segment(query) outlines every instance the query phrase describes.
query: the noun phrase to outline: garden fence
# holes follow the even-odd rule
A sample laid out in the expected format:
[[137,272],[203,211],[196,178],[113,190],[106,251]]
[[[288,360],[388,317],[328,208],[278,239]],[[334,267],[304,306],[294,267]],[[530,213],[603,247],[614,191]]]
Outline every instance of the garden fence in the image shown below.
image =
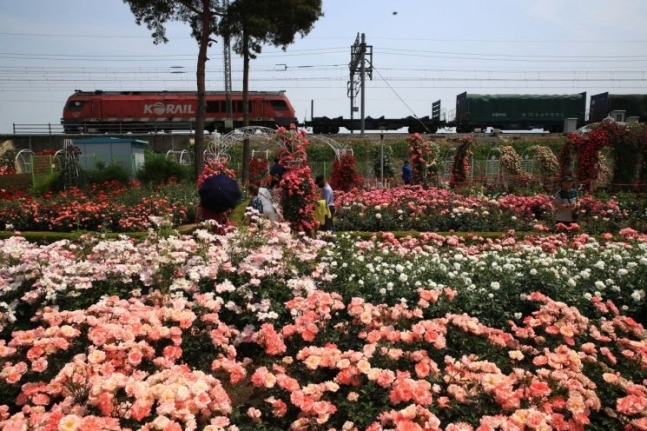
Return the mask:
[[[499,159],[470,159],[470,171],[468,177],[473,185],[478,185],[508,188],[516,183],[518,178],[513,175],[505,174]],[[59,158],[53,155],[40,155],[28,154],[16,159],[16,170],[18,174],[31,175],[31,182],[35,185],[59,169]],[[357,168],[364,181],[364,187],[389,187],[401,184],[400,170],[401,166],[397,164],[392,164],[391,169],[393,173],[392,177],[385,175],[383,185],[381,179],[380,172],[375,172],[375,161],[371,159],[357,161]],[[522,169],[536,183],[549,189],[555,187],[555,178],[542,176],[537,163],[532,159],[522,159]],[[439,160],[438,181],[442,184],[447,184],[451,178],[452,158]],[[328,178],[332,172],[332,162],[326,161],[310,161],[309,165],[314,176],[321,174]],[[231,167],[238,172],[241,172],[242,166],[240,162],[232,162]],[[92,154],[84,156],[92,159]]]

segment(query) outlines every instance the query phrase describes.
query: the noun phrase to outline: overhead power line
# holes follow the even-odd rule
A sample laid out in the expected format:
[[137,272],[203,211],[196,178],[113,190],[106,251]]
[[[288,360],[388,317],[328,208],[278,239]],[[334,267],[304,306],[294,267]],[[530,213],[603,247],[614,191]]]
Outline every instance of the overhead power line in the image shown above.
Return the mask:
[[[476,39],[462,38],[433,38],[391,37],[374,37],[373,40],[414,41],[437,42],[464,43],[472,43],[479,42],[483,43],[524,44],[532,43],[543,44],[638,44],[647,43],[646,39],[591,39],[587,40],[567,39],[494,39],[482,38]],[[104,39],[150,39],[150,36],[130,35],[90,34],[66,33],[42,33],[20,32],[0,32],[0,35],[9,36],[54,38],[59,37],[63,38]],[[316,37],[310,36],[309,39],[314,40],[346,40],[347,38],[343,36],[323,37]],[[172,35],[172,39],[193,39],[191,36],[181,35]]]
[[647,55],[548,55],[534,54],[530,55],[524,54],[508,54],[486,53],[461,52],[445,51],[434,51],[418,50],[402,49],[400,48],[393,50],[387,48],[382,51],[386,53],[393,51],[400,53],[417,53],[436,54],[459,55],[479,56],[484,57],[492,56],[492,57],[515,58],[558,58],[562,59],[575,58],[587,58],[592,59],[611,58],[615,59],[628,58],[640,58],[647,59]]
[[553,63],[616,63],[620,61],[624,63],[647,62],[647,57],[641,56],[635,56],[621,60],[617,58],[607,57],[602,58],[598,57],[593,57],[589,59],[584,59],[580,57],[545,57],[527,58],[501,55],[499,56],[493,54],[488,57],[478,54],[465,54],[459,53],[451,54],[429,53],[420,52],[419,54],[407,53],[396,51],[377,50],[376,52],[384,55],[399,56],[422,58],[437,58],[461,60],[495,61],[516,62],[530,62]]

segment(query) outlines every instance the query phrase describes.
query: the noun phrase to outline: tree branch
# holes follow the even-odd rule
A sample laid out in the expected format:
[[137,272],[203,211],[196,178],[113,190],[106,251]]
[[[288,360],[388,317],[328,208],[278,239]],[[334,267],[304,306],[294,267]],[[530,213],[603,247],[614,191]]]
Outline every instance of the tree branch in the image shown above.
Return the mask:
[[[192,1],[190,0],[178,0],[180,4],[181,4],[188,9],[196,14],[200,15],[204,12],[194,7]],[[219,16],[223,16],[225,15],[221,12],[216,11],[218,10],[211,10],[210,8],[210,13],[213,15]]]

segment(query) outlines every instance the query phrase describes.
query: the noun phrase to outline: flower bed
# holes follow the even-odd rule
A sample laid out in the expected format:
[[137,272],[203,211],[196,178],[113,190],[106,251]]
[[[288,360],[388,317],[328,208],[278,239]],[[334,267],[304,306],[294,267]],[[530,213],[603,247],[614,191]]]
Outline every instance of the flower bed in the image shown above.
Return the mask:
[[[532,231],[539,223],[544,230],[552,227],[554,210],[553,197],[542,194],[532,196],[512,195],[502,195],[495,198],[478,195],[467,195],[459,194],[447,189],[431,188],[427,189],[417,186],[407,186],[390,189],[356,190],[346,193],[340,192],[336,193],[336,229],[350,231],[389,231],[396,230],[437,231],[505,231],[509,229]],[[628,225],[630,214],[620,208],[614,200],[598,200],[591,196],[582,196],[581,201],[579,222],[583,231],[594,234],[618,230]]]
[[121,430],[264,429],[410,430],[643,429],[647,426],[647,341],[639,319],[645,316],[644,280],[647,276],[647,238],[631,230],[623,230],[624,241],[596,240],[587,235],[535,237],[517,241],[511,234],[500,241],[429,234],[399,240],[389,233],[364,241],[340,234],[331,241],[291,235],[287,229],[260,232],[254,227],[217,237],[200,228],[191,236],[150,236],[144,240],[100,240],[87,235],[77,242],[64,241],[37,247],[18,236],[0,242],[0,394],[0,428],[5,429]]
[[194,221],[197,196],[194,185],[170,184],[154,189],[135,183],[126,186],[118,182],[113,182],[85,191],[75,188],[56,194],[49,193],[41,197],[34,197],[17,192],[0,201],[0,230],[69,232],[75,230],[114,232],[127,232],[142,231],[156,227],[155,220],[164,219],[175,226]]
[[[529,231],[537,228],[543,231],[553,229],[553,196],[542,194],[529,196],[510,194],[492,196],[460,194],[448,189],[402,186],[389,189],[335,191],[336,206],[335,227],[336,231],[378,231],[413,230],[422,232],[439,231],[490,231],[499,232],[508,230]],[[158,225],[160,220],[174,227],[194,222],[197,199],[195,185],[178,183],[164,185],[156,188],[144,187],[136,183],[125,186],[119,183],[109,183],[85,192],[75,189],[60,193],[35,197],[16,191],[0,190],[0,230],[69,232],[74,231],[126,232],[145,231]],[[624,227],[633,227],[644,232],[646,228],[646,200],[640,195],[626,193],[604,199],[598,199],[586,194],[580,198],[579,229],[590,234],[617,232]],[[304,164],[285,178],[282,184],[286,216],[296,230],[313,231],[313,222],[315,187]],[[200,181],[215,171],[209,165],[204,171]]]

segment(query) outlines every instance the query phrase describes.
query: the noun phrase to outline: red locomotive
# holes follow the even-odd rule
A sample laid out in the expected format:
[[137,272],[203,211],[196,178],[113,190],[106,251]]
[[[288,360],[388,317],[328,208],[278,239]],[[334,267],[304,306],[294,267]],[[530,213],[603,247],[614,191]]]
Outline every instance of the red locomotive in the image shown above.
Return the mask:
[[[86,92],[77,90],[66,102],[61,120],[65,133],[91,133],[148,132],[180,130],[194,130],[197,108],[197,93],[188,91],[100,91]],[[284,92],[249,92],[249,125],[272,127],[287,126],[297,121],[294,109]],[[216,130],[223,131],[243,126],[243,113],[242,92],[232,92],[232,116],[229,120],[226,111],[226,92],[206,92],[206,105],[205,130],[212,132]]]

